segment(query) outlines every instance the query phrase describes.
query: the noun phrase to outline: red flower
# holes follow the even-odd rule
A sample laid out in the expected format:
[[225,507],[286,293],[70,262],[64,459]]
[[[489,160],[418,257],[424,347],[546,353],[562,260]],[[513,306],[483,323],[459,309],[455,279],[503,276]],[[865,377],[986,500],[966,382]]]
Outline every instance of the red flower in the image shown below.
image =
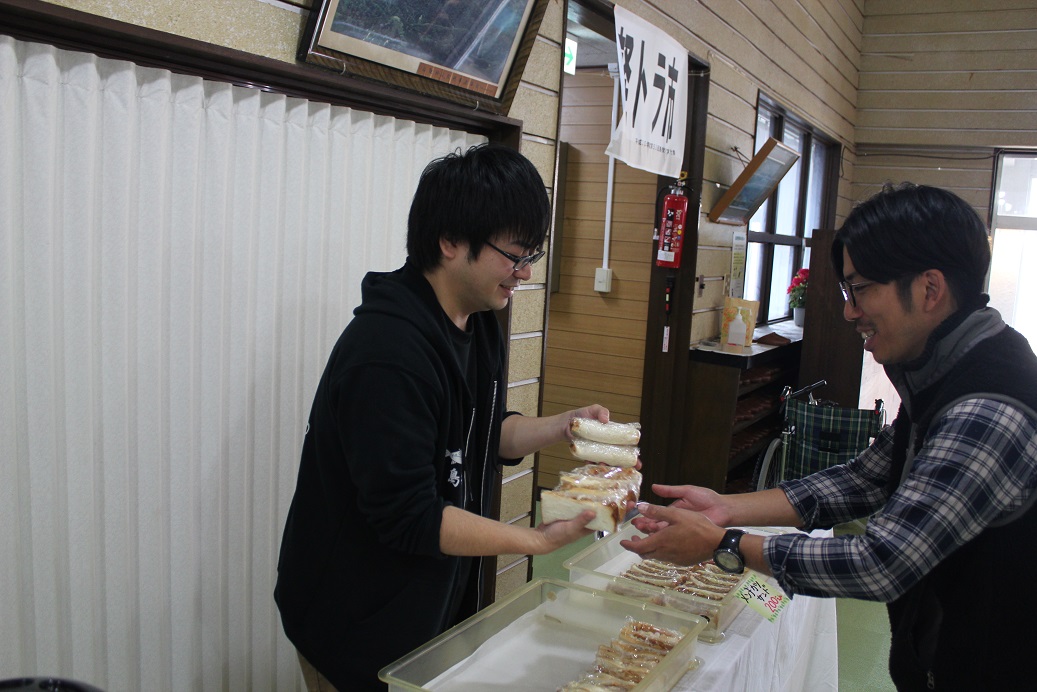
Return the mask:
[[809,269],[802,267],[794,276],[787,290],[789,297],[789,304],[792,308],[805,306],[805,298],[808,286],[809,274]]

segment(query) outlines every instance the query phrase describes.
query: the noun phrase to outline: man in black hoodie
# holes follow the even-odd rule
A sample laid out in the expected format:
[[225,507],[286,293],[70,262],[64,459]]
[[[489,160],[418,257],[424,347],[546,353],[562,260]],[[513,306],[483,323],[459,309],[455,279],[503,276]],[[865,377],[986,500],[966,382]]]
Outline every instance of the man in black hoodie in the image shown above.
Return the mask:
[[608,410],[596,405],[550,417],[529,417],[506,413],[505,344],[494,311],[506,307],[518,285],[532,275],[531,265],[541,258],[551,213],[545,187],[533,164],[516,152],[501,146],[483,145],[433,161],[423,172],[409,212],[406,265],[392,273],[369,273],[362,282],[362,302],[332,351],[312,405],[297,482],[282,541],[275,595],[287,636],[296,645],[310,689],[383,690],[377,671],[487,605],[481,586],[481,557],[502,554],[544,554],[588,534],[585,526],[594,514],[531,528],[506,524],[487,518],[499,490],[500,464],[516,464],[526,455],[569,436],[568,421],[576,416],[608,421]]

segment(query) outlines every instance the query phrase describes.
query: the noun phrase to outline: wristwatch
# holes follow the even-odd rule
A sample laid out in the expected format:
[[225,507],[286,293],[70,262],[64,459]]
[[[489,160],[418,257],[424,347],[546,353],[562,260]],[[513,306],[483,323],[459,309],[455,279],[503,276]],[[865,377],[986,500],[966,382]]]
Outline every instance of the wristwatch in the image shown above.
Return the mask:
[[728,529],[714,552],[714,563],[724,571],[733,574],[742,574],[745,567],[745,560],[739,548],[739,544],[742,537],[746,532],[738,529]]

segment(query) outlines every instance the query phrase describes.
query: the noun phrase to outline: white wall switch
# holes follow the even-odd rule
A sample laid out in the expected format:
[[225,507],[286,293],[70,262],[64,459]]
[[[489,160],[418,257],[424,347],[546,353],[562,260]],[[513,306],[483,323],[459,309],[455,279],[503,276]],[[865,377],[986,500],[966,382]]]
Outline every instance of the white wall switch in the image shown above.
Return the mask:
[[595,269],[594,290],[598,292],[606,293],[611,291],[612,275],[612,269],[610,268],[600,267]]

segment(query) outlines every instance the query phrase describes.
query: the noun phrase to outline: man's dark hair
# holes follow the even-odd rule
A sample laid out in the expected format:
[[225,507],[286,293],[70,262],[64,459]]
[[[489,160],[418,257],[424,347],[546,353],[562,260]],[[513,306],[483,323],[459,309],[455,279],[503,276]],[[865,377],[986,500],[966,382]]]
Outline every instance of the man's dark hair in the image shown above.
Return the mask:
[[904,298],[912,279],[928,269],[937,269],[942,272],[959,307],[969,304],[982,294],[990,259],[990,249],[986,228],[973,207],[952,192],[934,187],[905,183],[898,186],[887,185],[879,192],[853,209],[835,236],[831,250],[831,257],[838,277],[843,280],[843,252],[845,248],[857,272],[862,278],[883,283],[897,281],[900,294]]
[[411,260],[422,272],[435,268],[441,260],[440,239],[468,244],[470,257],[477,257],[486,242],[503,235],[530,251],[542,247],[548,231],[551,211],[543,180],[532,163],[512,148],[494,144],[472,146],[467,152],[455,152],[431,162],[422,173],[410,210],[408,222],[407,249]]

